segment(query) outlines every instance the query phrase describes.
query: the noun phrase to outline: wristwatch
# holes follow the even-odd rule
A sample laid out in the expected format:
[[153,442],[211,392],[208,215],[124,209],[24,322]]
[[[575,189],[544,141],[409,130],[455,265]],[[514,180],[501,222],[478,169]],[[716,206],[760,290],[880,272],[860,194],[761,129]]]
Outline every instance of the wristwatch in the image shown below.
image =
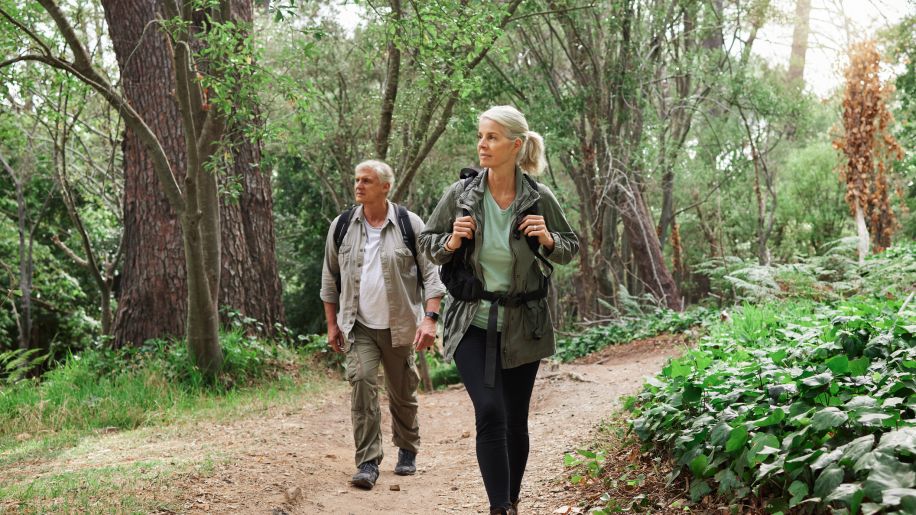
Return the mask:
[[440,314],[437,312],[432,311],[429,311],[425,312],[425,317],[427,317],[433,320],[434,321],[438,321]]

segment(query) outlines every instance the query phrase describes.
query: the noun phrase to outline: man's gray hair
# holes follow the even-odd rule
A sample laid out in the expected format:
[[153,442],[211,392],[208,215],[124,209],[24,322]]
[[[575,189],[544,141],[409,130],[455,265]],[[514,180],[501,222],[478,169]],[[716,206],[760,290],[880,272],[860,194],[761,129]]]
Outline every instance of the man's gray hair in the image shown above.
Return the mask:
[[375,171],[381,183],[389,183],[393,188],[395,179],[392,168],[385,162],[378,160],[366,160],[356,165],[354,172],[364,169],[369,169]]

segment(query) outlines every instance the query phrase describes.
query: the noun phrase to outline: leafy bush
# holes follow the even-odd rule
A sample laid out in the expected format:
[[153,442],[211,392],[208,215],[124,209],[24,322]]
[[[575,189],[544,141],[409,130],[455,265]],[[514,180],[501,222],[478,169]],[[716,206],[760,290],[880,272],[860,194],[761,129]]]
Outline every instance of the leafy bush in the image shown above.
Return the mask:
[[714,491],[735,500],[755,495],[771,498],[772,510],[842,505],[849,513],[876,513],[883,510],[913,513],[916,505],[916,309],[901,298],[859,297],[830,306],[807,303],[772,304],[761,308],[744,307],[730,323],[717,324],[695,349],[672,361],[644,388],[632,427],[643,441],[654,443],[671,452],[678,465],[691,474],[690,492],[695,501]]
[[441,355],[435,351],[424,353],[428,364],[430,379],[434,389],[461,382],[460,376],[454,361],[446,363]]
[[733,257],[708,261],[698,266],[697,271],[709,277],[711,292],[725,304],[744,301],[753,302],[765,302],[770,300],[806,298],[825,301],[835,301],[855,295],[875,294],[884,295],[894,291],[905,291],[916,288],[916,242],[901,242],[879,254],[869,256],[861,267],[853,257],[856,242],[854,238],[836,241],[825,255],[803,258],[794,263],[763,266]]
[[627,342],[635,339],[651,337],[663,333],[682,332],[694,326],[708,323],[717,316],[716,312],[708,308],[696,307],[684,312],[678,312],[666,309],[660,309],[647,315],[636,317],[623,317],[608,324],[590,328],[578,335],[558,340],[556,358],[565,362],[587,355],[610,345]]

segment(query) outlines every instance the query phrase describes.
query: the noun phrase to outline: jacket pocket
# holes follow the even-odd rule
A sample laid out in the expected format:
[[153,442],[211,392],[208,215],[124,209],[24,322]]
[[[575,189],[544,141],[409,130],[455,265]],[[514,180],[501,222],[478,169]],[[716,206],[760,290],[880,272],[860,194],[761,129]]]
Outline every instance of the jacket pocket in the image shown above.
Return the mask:
[[342,273],[348,272],[351,265],[352,259],[352,245],[348,244],[346,245],[342,245],[338,250],[338,262],[339,268]]
[[536,340],[541,339],[545,334],[548,321],[546,299],[527,301],[522,308],[523,325],[527,335]]

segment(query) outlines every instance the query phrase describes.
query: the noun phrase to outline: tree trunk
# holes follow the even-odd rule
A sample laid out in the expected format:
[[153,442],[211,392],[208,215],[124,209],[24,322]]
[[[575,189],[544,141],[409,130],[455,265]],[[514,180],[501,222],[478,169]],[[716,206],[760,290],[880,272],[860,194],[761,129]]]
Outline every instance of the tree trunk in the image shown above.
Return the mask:
[[31,233],[28,222],[22,182],[20,178],[12,177],[15,186],[18,218],[19,250],[19,266],[20,276],[19,285],[21,298],[20,329],[18,340],[18,348],[24,350],[30,348],[32,318],[31,313],[31,290],[33,273],[32,268],[32,242]]
[[[124,260],[120,294],[113,330],[115,344],[139,344],[149,338],[184,334],[188,297],[188,280],[179,217],[170,207],[160,187],[149,155],[135,132],[127,128],[123,144],[125,182],[124,203]],[[276,268],[270,180],[259,170],[260,146],[256,142],[240,142],[236,151],[233,172],[239,176],[242,189],[237,203],[222,201],[220,207],[222,245],[219,302],[263,323],[267,331],[272,331],[274,323],[284,321],[279,278]],[[174,95],[175,75],[166,39],[154,25],[146,26],[157,17],[158,2],[138,0],[103,0],[103,5],[120,71],[125,96],[160,139],[178,178],[185,175],[187,159],[182,120]],[[240,19],[251,19],[251,2],[240,1],[232,5]]]
[[754,151],[753,163],[755,175],[754,186],[754,191],[756,199],[757,211],[757,246],[758,264],[764,266],[769,265],[769,252],[767,246],[767,234],[765,230],[766,224],[766,205],[762,190],[760,178],[760,173],[756,151]]
[[668,308],[678,311],[683,309],[680,293],[674,280],[664,261],[658,237],[640,191],[634,184],[621,194],[623,201],[620,207],[620,211],[628,241],[633,254],[640,281],[648,290]]
[[856,202],[855,218],[858,237],[857,251],[858,249],[858,261],[859,265],[864,265],[865,256],[868,254],[870,246],[870,235],[865,220],[864,210],[858,200]]
[[422,384],[423,390],[427,392],[432,392],[434,388],[429,373],[429,368],[426,355],[426,351],[417,351],[416,356],[417,363]]
[[787,77],[790,84],[792,83],[803,84],[804,78],[804,71],[806,55],[808,45],[811,5],[811,0],[796,0],[796,11],[792,45],[788,73]]

